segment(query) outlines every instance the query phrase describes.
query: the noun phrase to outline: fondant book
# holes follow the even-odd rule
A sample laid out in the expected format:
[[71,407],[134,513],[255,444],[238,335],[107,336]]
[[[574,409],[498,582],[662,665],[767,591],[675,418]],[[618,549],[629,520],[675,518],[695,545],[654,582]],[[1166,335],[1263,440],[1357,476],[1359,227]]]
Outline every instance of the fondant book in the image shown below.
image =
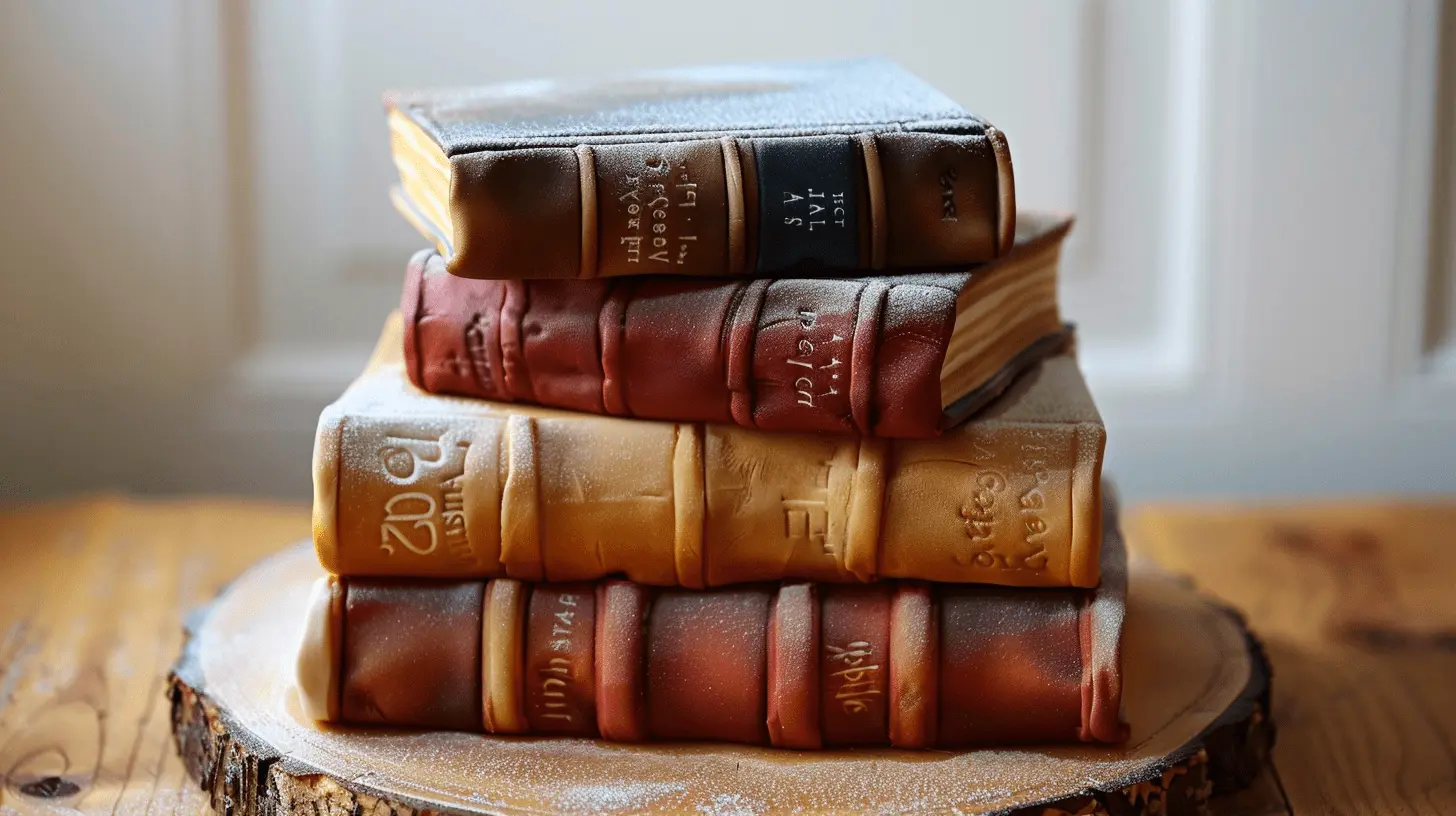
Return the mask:
[[623,581],[533,584],[510,579],[435,582],[394,579],[324,577],[314,588],[298,662],[298,681],[306,714],[316,719],[368,725],[604,738],[617,741],[714,740],[798,748],[889,745],[906,748],[1123,740],[1125,730],[1119,716],[1121,692],[1120,650],[1126,585],[1125,558],[1112,507],[1106,510],[1101,586],[1097,590],[1046,590],[896,581],[862,585],[795,583],[746,585],[702,591],[650,587]]
[[981,266],[859,278],[695,279],[665,276],[592,280],[482,281],[448,275],[444,256],[426,250],[410,262],[403,295],[406,367],[411,381],[427,391],[641,418],[729,423],[769,430],[818,431],[915,438],[932,437],[984,407],[1022,370],[1063,344],[1065,333],[1057,306],[1057,264],[1071,218],[1044,213],[1021,213],[1015,247],[999,260]]
[[428,394],[410,384],[403,368],[401,319],[394,315],[367,370],[320,418],[314,457],[314,539],[322,565],[334,574],[447,578],[513,577],[526,580],[579,581],[619,575],[644,584],[699,587],[790,578],[838,582],[899,578],[1028,586],[1095,586],[1098,578],[1100,477],[1105,429],[1070,352],[1034,365],[978,416],[933,440],[894,440],[840,435],[773,433],[729,425],[636,420]]
[[882,58],[651,71],[597,80],[528,82],[437,92],[400,92],[386,96],[392,148],[401,183],[392,196],[399,211],[437,245],[453,274],[478,278],[587,278],[650,274],[751,277],[831,270],[876,270],[962,264],[989,260],[1009,250],[1016,218],[1011,156],[1003,133],[902,68]]

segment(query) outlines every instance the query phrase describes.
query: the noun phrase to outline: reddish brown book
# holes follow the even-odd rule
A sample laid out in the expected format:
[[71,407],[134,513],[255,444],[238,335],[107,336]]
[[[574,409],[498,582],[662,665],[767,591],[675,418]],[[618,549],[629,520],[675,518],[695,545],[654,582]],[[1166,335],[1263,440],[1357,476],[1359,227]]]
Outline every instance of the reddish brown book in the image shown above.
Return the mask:
[[400,213],[438,246],[456,276],[497,279],[583,279],[651,274],[758,277],[853,269],[902,269],[984,261],[1005,253],[1016,216],[1012,162],[1005,135],[904,69],[882,58],[659,70],[570,81],[539,81],[437,91],[398,92],[386,95],[392,150],[401,182],[392,195]]
[[1126,585],[1125,555],[1112,508],[1106,509],[1101,584],[1096,590],[1030,589],[893,581],[864,585],[798,583],[744,585],[704,591],[652,587],[618,580],[597,583],[535,584],[508,579],[440,582],[327,577],[316,586],[299,658],[299,686],[307,714],[319,720],[508,734],[570,735],[623,741],[712,740],[801,748],[889,745],[907,748],[1121,740],[1126,732],[1120,718],[1120,649]]
[[863,278],[708,279],[659,276],[589,280],[478,281],[448,274],[444,257],[433,251],[420,252],[410,261],[402,301],[407,372],[422,390],[628,417],[735,424],[769,430],[816,431],[910,438],[932,437],[984,407],[1020,372],[1063,344],[1065,333],[1057,305],[1056,276],[1061,245],[1071,225],[1070,217],[1026,212],[1019,217],[1016,245],[1003,258],[982,266]]

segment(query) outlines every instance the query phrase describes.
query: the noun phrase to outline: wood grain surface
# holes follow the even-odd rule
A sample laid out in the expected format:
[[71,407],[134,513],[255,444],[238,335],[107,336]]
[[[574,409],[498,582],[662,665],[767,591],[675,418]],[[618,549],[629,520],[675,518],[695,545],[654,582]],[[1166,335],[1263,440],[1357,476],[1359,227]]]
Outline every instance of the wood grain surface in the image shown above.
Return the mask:
[[[1130,513],[1126,524],[1134,551],[1152,556],[1171,569],[1193,574],[1204,588],[1243,611],[1270,651],[1275,670],[1276,772],[1247,795],[1221,804],[1220,812],[1247,814],[1285,811],[1303,814],[1435,814],[1456,812],[1456,580],[1456,506],[1337,501],[1278,508],[1202,505],[1148,507]],[[182,619],[258,558],[308,534],[307,507],[218,500],[152,501],[93,497],[0,511],[0,813],[69,812],[125,816],[206,811],[206,797],[186,776],[168,733],[167,673],[181,644]]]
[[631,745],[566,738],[518,739],[463,733],[318,726],[302,717],[289,662],[267,657],[276,644],[294,642],[319,568],[312,549],[302,545],[256,563],[189,624],[190,636],[172,682],[173,726],[186,766],[211,792],[213,806],[234,816],[316,816],[321,812],[410,814],[575,814],[579,816],[650,813],[995,813],[1004,816],[1103,815],[1203,816],[1213,795],[1245,789],[1266,765],[1271,741],[1267,665],[1236,615],[1203,597],[1187,582],[1143,560],[1130,571],[1123,653],[1124,711],[1132,732],[1123,746],[1072,745],[972,750],[907,751],[862,749],[801,752],[723,743]]
[[1174,570],[1195,576],[1202,587],[1245,612],[1275,667],[1273,710],[1279,728],[1273,763],[1291,812],[1298,814],[1456,814],[1456,504],[1327,503],[1262,508],[1202,505],[1146,507],[1125,522],[1134,548]]
[[5,813],[79,813],[121,816],[207,812],[206,797],[186,775],[169,733],[165,680],[181,643],[183,618],[264,553],[309,534],[307,507],[221,501],[140,502],[106,497],[29,506],[0,514],[0,781],[0,808]]

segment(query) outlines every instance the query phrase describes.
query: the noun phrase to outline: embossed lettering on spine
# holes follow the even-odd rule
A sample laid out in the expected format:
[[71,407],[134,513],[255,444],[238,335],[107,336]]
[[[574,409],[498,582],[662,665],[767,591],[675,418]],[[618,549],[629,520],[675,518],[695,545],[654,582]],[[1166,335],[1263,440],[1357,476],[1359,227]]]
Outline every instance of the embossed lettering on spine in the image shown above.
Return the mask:
[[634,420],[424,394],[410,385],[402,370],[400,321],[394,317],[368,370],[321,419],[316,460],[315,537],[322,563],[337,574],[433,577],[511,577],[529,580],[578,581],[619,574],[644,584],[698,587],[787,578],[853,583],[888,577],[1030,586],[1095,586],[1100,525],[1099,482],[1105,432],[1071,356],[1053,356],[1022,377],[980,417],[934,440],[895,440],[815,434],[770,433],[736,426]]

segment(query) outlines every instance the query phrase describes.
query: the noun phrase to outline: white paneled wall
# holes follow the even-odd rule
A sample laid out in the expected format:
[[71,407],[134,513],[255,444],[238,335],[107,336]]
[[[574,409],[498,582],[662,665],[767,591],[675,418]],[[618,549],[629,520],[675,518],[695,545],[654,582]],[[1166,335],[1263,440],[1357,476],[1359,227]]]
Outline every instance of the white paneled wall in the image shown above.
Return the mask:
[[1250,0],[959,2],[741,0],[737,3],[509,2],[469,0],[18,0],[0,4],[0,417],[0,498],[104,486],[171,491],[225,490],[305,495],[314,417],[359,368],[418,237],[390,211],[384,193],[392,177],[378,95],[384,89],[735,60],[888,53],[1009,133],[1022,202],[1080,212],[1064,278],[1065,311],[1081,325],[1083,359],[1109,424],[1111,468],[1131,496],[1456,490],[1456,0],[1261,2]]

